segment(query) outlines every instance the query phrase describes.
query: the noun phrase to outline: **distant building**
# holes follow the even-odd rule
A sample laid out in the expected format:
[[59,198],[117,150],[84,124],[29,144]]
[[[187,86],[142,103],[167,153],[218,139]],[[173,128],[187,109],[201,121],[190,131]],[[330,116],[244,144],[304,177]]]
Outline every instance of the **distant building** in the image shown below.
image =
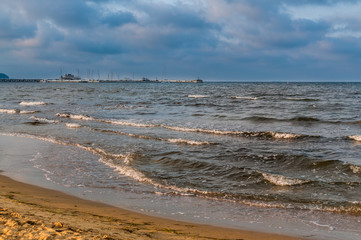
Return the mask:
[[4,73],[0,73],[0,79],[9,79],[9,77],[5,74]]

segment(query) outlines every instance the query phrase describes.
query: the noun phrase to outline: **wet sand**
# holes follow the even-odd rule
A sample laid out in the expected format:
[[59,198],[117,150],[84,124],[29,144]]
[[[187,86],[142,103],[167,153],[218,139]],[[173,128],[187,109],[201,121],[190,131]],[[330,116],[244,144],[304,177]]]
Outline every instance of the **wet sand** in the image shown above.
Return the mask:
[[60,192],[39,187],[15,181],[5,176],[0,175],[0,239],[121,239],[242,239],[247,240],[276,239],[289,240],[302,239],[294,237],[224,228],[191,223],[181,222],[144,215],[104,204],[96,202],[85,200]]

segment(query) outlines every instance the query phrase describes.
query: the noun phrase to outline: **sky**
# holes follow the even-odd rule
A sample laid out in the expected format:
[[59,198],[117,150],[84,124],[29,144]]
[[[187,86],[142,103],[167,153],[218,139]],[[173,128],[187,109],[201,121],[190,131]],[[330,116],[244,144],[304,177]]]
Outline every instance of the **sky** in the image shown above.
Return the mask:
[[351,0],[336,1],[331,0],[173,0],[7,0],[0,0],[0,72],[5,73],[12,78],[58,78],[61,73],[79,74],[84,78],[138,78],[146,77],[152,79],[195,79],[199,77],[205,81],[361,81],[361,1]]

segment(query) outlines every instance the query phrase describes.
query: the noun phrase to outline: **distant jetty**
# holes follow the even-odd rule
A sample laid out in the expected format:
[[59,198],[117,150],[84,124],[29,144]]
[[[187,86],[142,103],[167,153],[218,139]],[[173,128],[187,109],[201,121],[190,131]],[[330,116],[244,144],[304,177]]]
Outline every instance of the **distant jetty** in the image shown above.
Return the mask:
[[57,79],[12,79],[6,78],[8,79],[1,79],[0,77],[0,82],[23,82],[44,83],[140,83],[138,82],[145,83],[203,83],[203,80],[199,79],[199,78],[195,80],[152,80],[147,78],[143,78],[138,80],[131,80],[127,79],[121,80],[104,80],[86,79],[82,79],[78,77],[74,77],[74,76],[70,74],[66,74]]

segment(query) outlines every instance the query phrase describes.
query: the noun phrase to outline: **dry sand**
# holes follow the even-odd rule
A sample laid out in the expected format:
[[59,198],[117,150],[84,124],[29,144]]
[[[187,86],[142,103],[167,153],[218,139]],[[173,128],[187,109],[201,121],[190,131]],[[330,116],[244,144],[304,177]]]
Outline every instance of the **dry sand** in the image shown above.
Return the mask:
[[114,207],[104,204],[81,199],[64,193],[18,182],[4,176],[0,175],[0,239],[209,239],[242,239],[246,240],[267,239],[278,239],[289,240],[302,239],[279,235],[237,230],[197,224],[181,222],[144,215]]

